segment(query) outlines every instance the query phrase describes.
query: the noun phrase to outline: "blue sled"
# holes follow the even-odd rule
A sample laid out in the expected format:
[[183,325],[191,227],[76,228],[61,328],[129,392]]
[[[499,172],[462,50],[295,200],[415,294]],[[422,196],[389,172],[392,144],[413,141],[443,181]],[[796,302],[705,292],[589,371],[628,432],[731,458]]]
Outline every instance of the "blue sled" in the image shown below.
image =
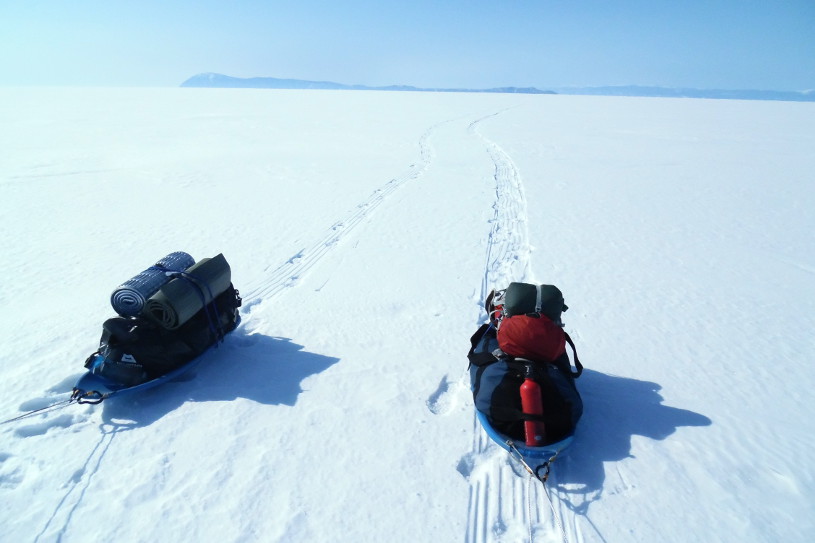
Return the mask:
[[[97,404],[114,395],[147,390],[176,378],[196,367],[207,354],[218,344],[216,343],[191,361],[163,375],[135,385],[127,385],[110,379],[98,374],[93,373],[94,368],[103,362],[104,358],[98,354],[94,356],[87,372],[80,377],[73,389],[71,400],[81,403]],[[240,323],[240,317],[237,318],[235,329]]]
[[571,444],[574,436],[574,430],[559,441],[539,447],[528,447],[523,439],[519,440],[497,431],[491,424],[485,412],[491,410],[492,394],[507,374],[506,361],[497,359],[495,353],[499,348],[495,328],[490,324],[483,324],[471,338],[472,347],[468,355],[470,362],[469,370],[477,418],[488,437],[504,449],[531,474],[544,482],[548,476],[551,462],[565,449]]
[[209,350],[187,363],[165,374],[145,382],[130,386],[111,380],[101,375],[92,373],[94,367],[103,361],[103,356],[96,354],[92,362],[89,371],[81,376],[73,388],[72,398],[79,403],[97,404],[114,395],[147,390],[178,377],[196,367]]
[[546,481],[551,463],[558,455],[570,445],[574,437],[570,435],[560,441],[540,447],[529,447],[524,443],[499,432],[491,426],[485,414],[476,409],[476,414],[480,424],[490,439],[509,452],[512,457],[520,462],[528,472],[542,481]]

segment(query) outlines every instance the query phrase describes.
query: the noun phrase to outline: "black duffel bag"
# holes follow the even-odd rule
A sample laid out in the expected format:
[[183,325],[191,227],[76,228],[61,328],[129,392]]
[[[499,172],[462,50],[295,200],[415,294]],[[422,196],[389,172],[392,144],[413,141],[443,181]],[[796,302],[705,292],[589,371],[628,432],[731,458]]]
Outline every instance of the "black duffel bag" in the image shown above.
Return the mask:
[[84,365],[93,372],[116,382],[131,386],[162,376],[192,361],[234,329],[238,325],[241,299],[237,290],[231,285],[181,326],[171,331],[144,317],[114,317],[105,321],[98,351],[89,357]]

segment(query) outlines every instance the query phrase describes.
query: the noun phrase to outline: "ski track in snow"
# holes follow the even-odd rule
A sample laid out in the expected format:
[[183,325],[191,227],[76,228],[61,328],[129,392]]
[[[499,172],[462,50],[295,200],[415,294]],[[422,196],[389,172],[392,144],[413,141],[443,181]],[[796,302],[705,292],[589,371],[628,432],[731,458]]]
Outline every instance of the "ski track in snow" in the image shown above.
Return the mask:
[[93,479],[101,466],[115,436],[116,430],[106,431],[103,427],[101,437],[91,450],[83,466],[72,474],[63,486],[67,490],[62,498],[57,504],[46,523],[34,539],[35,543],[42,541],[61,541],[71,523],[74,513],[83,501],[85,495],[91,485]]
[[244,298],[244,306],[246,311],[266,299],[275,297],[286,289],[296,286],[301,278],[360,224],[400,186],[423,175],[432,162],[433,150],[429,143],[430,136],[442,122],[429,128],[422,136],[419,142],[420,150],[420,159],[418,163],[411,164],[406,171],[390,180],[382,186],[378,188],[364,201],[359,204],[345,217],[335,221],[318,241],[309,247],[300,250],[275,269],[257,285],[250,288]]
[[[429,167],[433,158],[433,151],[429,141],[436,128],[448,121],[444,121],[429,128],[419,139],[420,155],[419,163],[413,163],[402,173],[375,190],[367,199],[359,204],[345,217],[334,222],[318,241],[294,254],[254,286],[250,286],[244,297],[244,311],[249,312],[253,306],[267,299],[272,298],[289,288],[296,286],[301,278],[358,226],[389,196],[404,184],[422,176]],[[69,526],[74,513],[81,502],[114,439],[116,430],[106,431],[103,427],[102,438],[92,449],[83,467],[75,472],[64,486],[67,490],[34,541],[61,539]],[[43,435],[53,428],[65,428],[87,420],[87,416],[62,414],[33,423],[22,425],[14,431],[17,438],[28,438]],[[46,408],[55,403],[56,395],[49,395],[29,401],[19,407],[22,412]],[[23,474],[17,469],[0,477],[0,487],[16,487],[22,482]],[[0,464],[12,457],[0,452]]]
[[[551,515],[542,514],[543,489],[528,484],[528,475],[507,460],[506,452],[491,442],[473,414],[473,449],[460,460],[458,469],[470,482],[466,543],[488,543],[510,539],[528,539],[529,529],[536,538],[535,530],[548,534],[557,528]],[[492,288],[502,288],[512,281],[524,281],[531,276],[530,262],[531,248],[528,240],[527,211],[522,179],[514,163],[508,154],[477,130],[480,123],[501,113],[497,112],[472,121],[467,128],[467,134],[482,141],[494,165],[495,198],[488,236],[479,304],[483,308],[483,301]],[[244,299],[245,311],[250,311],[253,306],[297,285],[301,278],[358,226],[400,186],[423,175],[433,160],[433,151],[429,142],[431,135],[443,122],[429,128],[419,140],[420,160],[376,190],[345,217],[335,221],[318,241],[295,253],[254,286],[250,286]],[[427,402],[428,409],[437,416],[449,412],[456,383],[445,376]],[[566,529],[576,535],[576,527],[572,525]],[[582,540],[573,536],[572,541]]]
[[[479,243],[475,253],[450,254],[450,265],[469,262],[464,318],[445,327],[474,326],[484,321],[481,304],[489,291],[514,281],[547,281],[532,245],[547,244],[536,236],[536,209],[550,179],[538,190],[527,169],[545,165],[550,152],[537,152],[554,141],[568,197],[600,190],[585,209],[604,212],[608,195],[619,208],[599,216],[580,233],[588,251],[601,250],[589,263],[624,257],[620,273],[635,275],[621,292],[602,292],[588,334],[600,340],[594,348],[609,355],[596,376],[594,406],[609,412],[590,421],[600,432],[579,457],[558,459],[546,486],[528,476],[484,431],[475,416],[464,362],[448,371],[424,367],[419,390],[381,389],[374,376],[359,383],[377,391],[376,400],[428,400],[422,422],[459,432],[454,445],[422,471],[421,456],[433,451],[432,432],[405,436],[407,486],[377,450],[344,450],[340,471],[312,472],[308,457],[286,466],[290,438],[272,423],[330,429],[320,417],[330,409],[317,394],[294,402],[335,358],[323,348],[314,353],[267,349],[266,334],[234,334],[235,347],[254,346],[241,361],[267,381],[281,367],[285,378],[270,391],[248,373],[137,401],[131,409],[81,405],[60,410],[82,368],[54,377],[80,347],[76,322],[66,331],[22,333],[10,325],[6,358],[20,351],[39,369],[31,374],[7,364],[7,416],[36,412],[0,429],[0,488],[5,515],[2,541],[70,541],[132,535],[201,535],[223,540],[342,540],[346,529],[357,539],[404,539],[438,531],[437,539],[480,543],[564,540],[555,519],[561,519],[569,543],[636,540],[805,541],[812,532],[811,438],[801,421],[778,423],[806,397],[811,374],[801,370],[794,383],[759,379],[744,361],[806,362],[812,346],[805,333],[813,298],[804,295],[815,266],[808,255],[807,177],[811,171],[812,112],[806,104],[727,101],[666,101],[560,96],[524,109],[502,109],[521,98],[487,96],[473,104],[450,95],[448,107],[406,95],[395,106],[405,108],[388,131],[368,120],[359,124],[362,140],[408,136],[408,153],[307,231],[311,233],[259,263],[244,285],[244,318],[305,288],[318,289],[335,274],[328,269],[360,237],[378,233],[378,224],[403,195],[430,182],[442,164],[467,165],[479,190],[460,207],[473,219],[429,247],[437,251],[456,237]],[[354,127],[354,107],[393,108],[392,94],[375,93],[365,97],[252,93],[231,97],[99,91],[10,94],[6,113],[15,131],[7,176],[0,180],[15,228],[4,278],[39,296],[13,324],[32,322],[52,308],[87,298],[85,288],[52,288],[59,269],[108,242],[111,233],[83,215],[83,198],[66,207],[57,194],[37,201],[37,190],[61,179],[88,201],[144,177],[187,193],[197,181],[215,191],[232,170],[256,172],[287,153],[266,154],[269,143],[290,134],[318,145]],[[625,348],[602,336],[604,311],[645,292],[629,317],[634,324],[656,314],[629,339],[644,346],[639,360],[628,361]],[[172,239],[160,219],[166,215],[150,208],[143,234],[135,224],[117,230],[127,248],[140,254],[152,244]],[[307,151],[296,153],[279,177],[294,189],[299,168],[330,169],[333,152],[315,164]],[[301,128],[300,111],[318,106],[306,121],[316,123],[334,111],[337,130]],[[40,240],[46,249],[64,245],[66,259],[36,267]],[[699,371],[684,371],[689,361],[733,381],[729,395]],[[199,466],[194,462],[209,441],[206,431],[229,439]],[[234,425],[258,406],[273,418],[245,428]],[[643,270],[656,241],[672,255]],[[379,361],[362,345],[348,346],[363,365]],[[441,124],[440,109],[458,113],[471,106],[482,109]],[[349,418],[350,433],[377,416],[374,403],[362,419]],[[54,225],[76,226],[55,237],[41,218],[54,214]],[[357,186],[353,167],[342,170],[337,186]],[[625,239],[605,252],[608,224]],[[771,340],[786,329],[796,332],[779,350]],[[241,174],[241,191],[253,191],[260,180]],[[99,177],[107,162],[120,164],[119,176]],[[351,392],[358,364],[341,370]],[[151,106],[134,118],[124,108],[136,102]],[[16,289],[2,300],[15,309],[21,302]],[[255,249],[247,238],[238,250],[251,257]],[[681,331],[672,326],[676,315],[692,325]],[[192,410],[173,410],[190,401],[203,402]],[[175,433],[203,421],[209,428]],[[784,445],[783,455],[767,449],[767,443]],[[580,275],[583,284],[604,273]],[[137,421],[115,422],[132,412]],[[512,116],[514,135],[504,140]],[[435,492],[423,482],[443,482]],[[379,257],[371,247],[362,257]]]
[[[458,470],[470,483],[465,543],[490,543],[502,541],[533,540],[560,540],[560,533],[545,498],[543,486],[508,458],[508,454],[489,439],[473,413],[472,449],[459,460]],[[492,288],[504,288],[509,282],[531,280],[531,253],[527,224],[527,209],[521,176],[509,155],[477,130],[480,123],[501,113],[497,112],[472,121],[467,128],[467,134],[482,141],[494,165],[495,200],[489,226],[479,304],[480,308]],[[429,138],[443,121],[429,128],[419,139],[420,159],[399,175],[389,180],[327,229],[323,235],[310,246],[298,251],[254,285],[250,285],[244,297],[244,311],[250,313],[253,306],[298,285],[301,279],[401,186],[422,176],[430,166],[434,155]],[[103,432],[100,440],[92,449],[83,467],[65,484],[66,492],[35,540],[63,535],[113,440],[116,432]],[[450,412],[462,388],[469,389],[468,380],[452,380],[445,375],[426,404],[435,416]],[[50,429],[70,426],[85,418],[63,415],[47,421],[23,426],[17,430],[17,436],[25,438],[44,434]],[[583,541],[573,518],[565,527],[571,542]],[[47,405],[53,398],[42,398],[25,408],[33,409]],[[550,484],[558,517],[564,519],[562,502],[556,498]],[[15,485],[12,477],[4,483]]]
[[511,281],[523,281],[530,273],[530,246],[528,240],[526,201],[521,178],[514,163],[506,152],[478,132],[477,125],[485,120],[500,114],[496,113],[477,120],[469,125],[468,132],[479,137],[483,141],[494,164],[495,198],[485,261],[485,269],[481,289],[481,300],[482,304],[491,289],[503,287]]
[[[542,484],[534,480],[513,461],[509,461],[506,451],[491,441],[473,413],[473,449],[459,461],[459,471],[471,482],[465,543],[489,543],[501,541],[544,540],[560,541],[562,537],[548,504]],[[510,282],[531,280],[531,257],[527,221],[527,206],[521,177],[511,157],[497,145],[478,131],[479,123],[502,113],[498,112],[473,121],[468,128],[468,133],[479,138],[484,143],[494,165],[495,197],[486,253],[480,300],[481,308],[489,292],[494,288],[505,288]],[[573,519],[565,528],[570,541],[579,543],[582,539]],[[549,487],[557,517],[563,519],[563,505],[552,490],[552,476]]]

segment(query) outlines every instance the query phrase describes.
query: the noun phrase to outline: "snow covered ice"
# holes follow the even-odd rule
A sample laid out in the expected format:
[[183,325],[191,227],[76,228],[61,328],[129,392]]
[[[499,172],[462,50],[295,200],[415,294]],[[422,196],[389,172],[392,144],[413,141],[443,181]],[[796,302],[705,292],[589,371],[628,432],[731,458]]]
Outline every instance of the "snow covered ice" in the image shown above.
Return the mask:
[[243,324],[184,379],[95,406],[73,406],[0,426],[0,520],[2,541],[261,541],[265,542],[460,541],[475,543],[562,539],[539,483],[531,484],[475,423],[466,369],[467,341],[483,318],[484,294],[513,280],[557,284],[571,309],[563,317],[587,371],[577,382],[586,406],[574,443],[554,464],[548,488],[570,542],[808,542],[815,536],[813,369],[815,350],[815,105],[809,103],[559,96],[220,89],[5,89],[0,89],[0,196],[1,420],[65,399],[97,344],[113,288],[168,252],[182,249],[198,259],[225,253],[244,299]]

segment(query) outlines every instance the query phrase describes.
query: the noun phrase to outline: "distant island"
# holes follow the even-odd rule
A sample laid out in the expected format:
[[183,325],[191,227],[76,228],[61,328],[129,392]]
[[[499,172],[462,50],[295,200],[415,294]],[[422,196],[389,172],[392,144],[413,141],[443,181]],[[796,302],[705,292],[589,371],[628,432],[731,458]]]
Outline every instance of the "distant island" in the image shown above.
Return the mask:
[[506,87],[486,89],[458,89],[436,88],[422,88],[404,85],[377,86],[350,85],[326,81],[313,81],[293,79],[283,79],[267,77],[239,78],[213,73],[206,73],[196,75],[183,82],[180,87],[238,88],[291,89],[335,90],[400,91],[425,92],[455,92],[488,93],[550,94],[556,93],[531,87]]
[[299,89],[329,90],[395,91],[424,92],[493,93],[589,95],[600,96],[659,97],[789,101],[815,102],[815,91],[716,90],[638,86],[570,87],[558,88],[554,90],[541,90],[534,87],[502,87],[486,89],[446,88],[422,88],[405,85],[373,86],[351,85],[327,81],[314,81],[265,77],[240,78],[214,73],[204,73],[193,76],[182,83],[180,87],[207,88]]

